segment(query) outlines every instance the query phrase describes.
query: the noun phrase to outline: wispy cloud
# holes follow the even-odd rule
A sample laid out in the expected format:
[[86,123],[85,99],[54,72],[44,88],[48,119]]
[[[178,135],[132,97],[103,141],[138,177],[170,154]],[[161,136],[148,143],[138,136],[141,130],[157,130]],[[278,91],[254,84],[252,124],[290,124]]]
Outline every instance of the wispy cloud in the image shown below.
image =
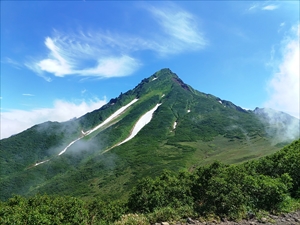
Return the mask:
[[207,45],[207,41],[199,30],[195,16],[182,9],[170,4],[169,7],[160,8],[152,7],[146,9],[157,23],[157,28],[162,32],[156,32],[156,35],[150,32],[144,36],[139,36],[130,34],[114,33],[107,31],[87,31],[81,30],[75,33],[65,33],[55,30],[53,35],[45,38],[45,45],[48,50],[48,55],[40,60],[37,60],[24,64],[29,68],[48,81],[52,80],[47,74],[52,74],[58,77],[62,77],[70,75],[77,75],[87,77],[95,77],[104,78],[128,76],[137,70],[142,64],[141,60],[133,56],[137,52],[148,50],[164,56],[181,53],[185,51],[193,51],[201,49]]
[[252,5],[247,9],[250,11],[251,11],[257,8],[259,6],[256,4]]
[[[85,101],[82,101],[79,103],[70,102],[62,100],[55,100],[53,108],[41,108],[28,111],[22,110],[12,110],[5,112],[1,112],[1,128],[0,139],[5,138],[29,128],[36,124],[38,124],[47,121],[57,121],[59,122],[66,121],[75,117],[79,117],[86,113],[94,110],[99,108],[107,102],[105,98],[101,100],[97,99]],[[23,119],[26,118],[26,120]]]
[[168,7],[162,8],[150,7],[148,8],[160,26],[163,31],[165,36],[168,36],[167,42],[162,42],[158,43],[159,48],[157,50],[164,54],[175,53],[179,53],[183,51],[192,50],[198,50],[204,48],[209,42],[204,38],[204,34],[200,32],[198,26],[197,21],[194,15],[177,7],[173,5],[168,5]]
[[271,11],[276,9],[280,7],[278,5],[274,5],[270,4],[272,5],[267,5],[263,7],[262,6],[262,10],[267,10]]
[[50,50],[49,58],[40,61],[37,65],[42,71],[47,71],[45,72],[53,73],[57,76],[61,76],[66,75],[72,73],[70,62],[65,58],[62,56],[65,55],[64,49],[62,49],[54,43],[54,42],[50,37],[46,37],[45,43],[46,47]]
[[46,80],[47,82],[51,82],[52,80],[52,78],[46,75],[43,70],[39,67],[38,63],[34,60],[30,61],[32,62],[27,62],[23,64],[29,69],[33,71],[39,76]]
[[24,93],[21,95],[26,96],[33,97],[35,95],[27,93]]
[[[140,65],[137,60],[125,54],[117,56],[113,55],[112,50],[109,52],[103,41],[97,43],[96,40],[91,41],[90,38],[86,38],[83,33],[81,36],[75,35],[62,35],[57,32],[54,38],[46,37],[45,44],[49,51],[48,57],[42,60],[30,64],[26,64],[28,67],[41,75],[45,72],[52,74],[59,77],[63,77],[69,75],[91,76],[104,77],[117,77],[129,75],[137,69]],[[85,65],[88,60],[96,66],[89,67]],[[101,53],[102,49],[106,54]]]
[[268,4],[264,2],[260,2],[256,3],[250,6],[248,9],[249,12],[254,12],[258,10],[268,11],[272,11],[279,8],[279,7],[278,3],[277,5],[273,4]]
[[20,69],[24,66],[22,64],[8,57],[5,57],[3,61],[2,59],[2,63],[5,63],[10,64],[17,69]]
[[96,67],[79,70],[75,70],[75,73],[81,74],[83,76],[97,76],[101,75],[106,78],[113,77],[119,77],[126,76],[131,74],[139,67],[140,63],[135,59],[126,55],[123,55],[119,57],[102,58],[97,61],[97,65]]
[[278,33],[284,30],[286,25],[285,21],[284,23],[283,21],[282,24],[281,22],[277,31]]
[[271,79],[268,83],[269,98],[265,105],[267,107],[286,112],[298,118],[300,117],[300,112],[299,108],[300,96],[299,89],[300,91],[299,64],[299,32],[300,24],[298,24],[292,27],[290,35],[285,37],[281,44],[282,52],[281,51],[282,56],[278,64],[276,61],[274,66],[276,71]]

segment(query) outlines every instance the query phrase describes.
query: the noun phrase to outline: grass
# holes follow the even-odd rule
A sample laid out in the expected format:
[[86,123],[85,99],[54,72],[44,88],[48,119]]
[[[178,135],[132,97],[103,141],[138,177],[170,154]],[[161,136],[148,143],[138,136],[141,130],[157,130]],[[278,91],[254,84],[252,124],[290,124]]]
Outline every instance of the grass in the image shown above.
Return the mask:
[[213,139],[215,140],[205,142],[200,140],[196,142],[180,142],[181,145],[189,146],[196,149],[195,153],[189,158],[190,166],[194,166],[207,165],[217,160],[227,164],[232,164],[241,163],[251,159],[259,158],[273,153],[280,149],[279,147],[270,145],[269,141],[264,138],[258,137],[253,138],[249,141],[245,140],[235,140],[231,141],[224,137],[219,135]]

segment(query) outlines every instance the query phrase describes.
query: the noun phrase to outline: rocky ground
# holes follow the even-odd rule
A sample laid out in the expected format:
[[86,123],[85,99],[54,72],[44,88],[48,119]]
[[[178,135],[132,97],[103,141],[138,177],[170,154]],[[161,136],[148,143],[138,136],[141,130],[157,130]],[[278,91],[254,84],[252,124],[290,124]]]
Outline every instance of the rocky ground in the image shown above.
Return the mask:
[[243,220],[238,222],[228,221],[224,219],[223,220],[223,221],[218,222],[216,221],[204,222],[188,218],[185,222],[170,223],[168,222],[156,223],[153,225],[188,225],[192,224],[199,225],[276,225],[299,225],[300,223],[300,211],[289,213],[278,215],[280,216],[270,215],[265,217],[259,218],[261,219],[254,218],[247,220]]

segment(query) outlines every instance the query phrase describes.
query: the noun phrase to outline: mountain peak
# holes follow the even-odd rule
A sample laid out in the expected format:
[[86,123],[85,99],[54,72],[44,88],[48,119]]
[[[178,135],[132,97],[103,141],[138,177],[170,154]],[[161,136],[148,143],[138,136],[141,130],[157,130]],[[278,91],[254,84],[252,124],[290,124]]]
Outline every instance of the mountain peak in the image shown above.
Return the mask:
[[175,79],[179,79],[178,75],[173,72],[168,68],[164,68],[156,72],[151,76],[150,77],[151,80],[160,79],[170,79],[168,80]]
[[164,68],[156,72],[155,73],[153,76],[158,78],[159,77],[167,76],[169,75],[176,76],[176,77],[178,76],[174,73],[168,68]]
[[166,94],[170,91],[175,87],[177,86],[181,87],[186,90],[191,91],[192,88],[188,85],[183,82],[179,77],[168,68],[164,68],[156,72],[152,75],[149,77],[142,80],[133,90],[136,94],[137,99],[141,96],[147,94],[145,93],[153,92],[153,90],[157,90],[157,92],[161,92],[161,94]]
[[179,77],[178,75],[173,72],[168,68],[164,68],[158,71],[153,75],[149,78],[152,78],[152,80],[161,79],[166,79],[175,83],[179,85],[186,90],[190,91],[191,87],[183,82]]

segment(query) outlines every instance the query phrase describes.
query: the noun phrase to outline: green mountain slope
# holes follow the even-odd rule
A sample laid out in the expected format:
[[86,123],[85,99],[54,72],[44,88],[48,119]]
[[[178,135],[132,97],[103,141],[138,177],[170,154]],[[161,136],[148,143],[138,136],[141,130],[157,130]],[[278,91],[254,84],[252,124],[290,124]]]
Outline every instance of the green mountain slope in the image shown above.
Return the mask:
[[[1,199],[7,199],[12,193],[27,195],[38,193],[59,194],[64,194],[89,198],[99,196],[105,198],[116,198],[125,197],[137,180],[143,177],[159,175],[165,169],[176,171],[181,170],[192,170],[195,166],[208,164],[217,159],[227,163],[237,163],[270,154],[279,149],[280,143],[284,141],[290,142],[294,139],[276,140],[276,126],[269,126],[265,121],[261,120],[259,114],[252,111],[247,111],[228,101],[222,100],[212,95],[199,92],[183,82],[179,77],[168,69],[164,69],[143,80],[133,89],[117,97],[101,108],[76,119],[62,123],[49,122],[35,126],[21,133],[6,139],[1,140],[1,153],[0,158],[1,168],[0,181]],[[141,117],[158,104],[160,104],[153,114],[150,122],[140,130],[134,138],[120,145],[130,134]]]
[[[0,224],[126,224],[152,224],[167,221],[174,223],[179,220],[183,221],[188,217],[198,220],[207,221],[233,220],[242,224],[250,223],[287,224],[297,224],[299,217],[300,201],[300,172],[300,138],[275,153],[256,160],[252,160],[236,165],[226,165],[216,161],[210,165],[197,167],[193,172],[177,172],[164,171],[159,177],[141,179],[130,192],[129,198],[122,201],[107,201],[97,198],[93,198],[89,200],[83,200],[75,197],[63,196],[35,195],[27,198],[17,195],[4,202],[0,201]],[[288,214],[283,212],[294,212]]]

